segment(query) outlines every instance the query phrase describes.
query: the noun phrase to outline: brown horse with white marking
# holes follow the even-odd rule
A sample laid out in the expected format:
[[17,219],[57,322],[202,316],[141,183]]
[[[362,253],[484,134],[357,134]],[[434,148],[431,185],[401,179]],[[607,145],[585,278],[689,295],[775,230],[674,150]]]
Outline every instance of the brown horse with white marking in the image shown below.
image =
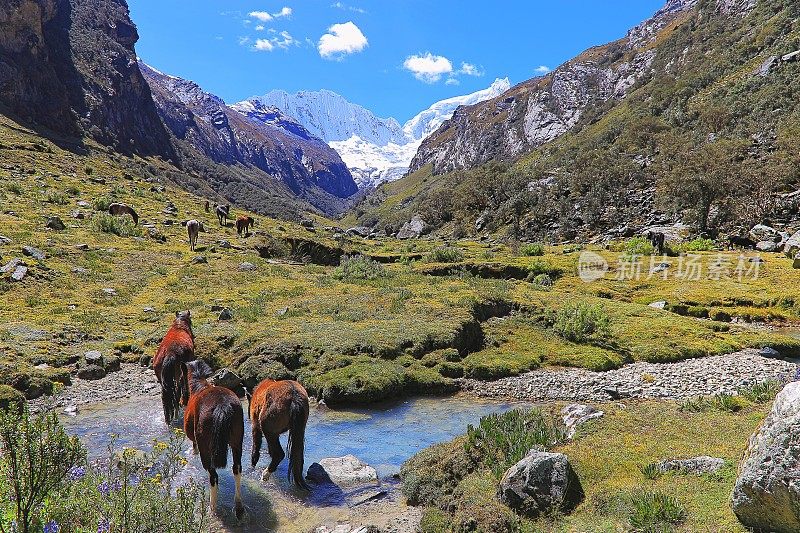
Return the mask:
[[249,216],[238,216],[236,223],[237,234],[242,235],[244,232],[245,236],[252,227],[253,227],[255,222],[253,218]]
[[186,310],[176,312],[176,317],[172,325],[163,339],[153,359],[152,365],[162,390],[162,401],[165,421],[168,426],[177,415],[179,408],[179,385],[181,373],[180,364],[195,360],[194,347],[194,339],[190,312]]
[[262,481],[266,481],[286,456],[278,438],[284,432],[289,432],[288,443],[289,465],[288,478],[301,488],[309,489],[303,478],[305,430],[309,414],[309,405],[308,394],[299,382],[288,380],[276,381],[267,379],[261,382],[249,397],[249,412],[252,425],[253,446],[252,450],[251,463],[254,469],[259,460],[262,441],[262,436],[266,438],[271,462],[262,475]]
[[184,423],[184,431],[193,444],[194,452],[200,454],[203,468],[208,471],[211,489],[210,504],[212,512],[216,510],[219,480],[216,469],[227,466],[228,447],[232,450],[233,464],[232,469],[235,481],[235,513],[238,520],[242,517],[244,510],[241,493],[242,454],[244,430],[244,416],[241,403],[237,395],[228,388],[212,385],[206,380],[212,373],[211,369],[203,360],[196,360],[187,364],[181,362],[182,374],[182,393],[181,404],[185,406]]

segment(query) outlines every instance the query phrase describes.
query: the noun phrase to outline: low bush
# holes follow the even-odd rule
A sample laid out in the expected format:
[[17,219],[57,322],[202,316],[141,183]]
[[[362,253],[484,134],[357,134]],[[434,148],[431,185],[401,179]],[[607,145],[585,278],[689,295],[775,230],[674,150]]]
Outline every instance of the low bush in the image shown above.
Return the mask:
[[714,251],[714,241],[710,239],[697,238],[690,241],[682,243],[672,246],[672,250],[678,253],[705,251]]
[[463,252],[459,248],[446,246],[442,246],[436,248],[429,253],[426,260],[431,263],[456,263],[462,261],[464,258]]
[[738,389],[738,394],[753,403],[760,404],[770,402],[773,400],[783,387],[783,383],[776,380],[767,380],[751,386]]
[[650,463],[639,468],[644,478],[651,480],[655,480],[659,478],[663,473],[659,467],[656,463]]
[[351,281],[354,280],[372,280],[387,276],[387,273],[383,265],[369,258],[362,255],[356,255],[354,256],[344,256],[341,260],[340,265],[334,269],[333,276],[338,279]]
[[658,491],[640,489],[631,493],[629,518],[630,524],[634,530],[653,533],[667,531],[684,521],[686,517],[686,512],[684,508],[676,498]]
[[94,209],[99,212],[107,212],[110,205],[115,201],[107,196],[103,196],[101,197],[95,198],[91,201]]
[[519,251],[520,255],[527,256],[543,256],[545,252],[545,249],[543,245],[539,243],[530,243],[524,245],[520,247]]
[[112,234],[122,237],[139,237],[143,234],[141,230],[133,221],[126,217],[115,217],[107,213],[99,213],[93,217],[92,223],[95,229],[100,232]]
[[593,336],[603,336],[609,333],[610,320],[601,306],[581,302],[574,304],[568,304],[557,311],[552,318],[553,329],[559,336],[573,342],[584,342]]
[[625,242],[622,247],[622,251],[623,255],[628,257],[637,256],[648,256],[655,253],[655,249],[648,239],[641,237],[633,237]]

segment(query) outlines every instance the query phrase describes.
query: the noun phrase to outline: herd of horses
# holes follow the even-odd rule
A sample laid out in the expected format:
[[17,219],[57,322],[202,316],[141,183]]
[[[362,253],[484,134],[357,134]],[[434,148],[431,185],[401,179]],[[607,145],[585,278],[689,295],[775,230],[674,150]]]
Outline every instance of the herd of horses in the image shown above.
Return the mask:
[[[212,374],[212,369],[203,360],[196,357],[190,310],[176,312],[174,321],[161,342],[153,360],[153,368],[160,385],[164,418],[167,426],[177,419],[180,409],[184,408],[183,427],[186,435],[192,443],[194,453],[199,454],[202,465],[209,475],[211,510],[216,510],[219,480],[216,470],[227,466],[228,448],[232,451],[235,497],[234,510],[238,520],[242,517],[244,510],[241,494],[242,457],[244,433],[244,413],[239,396],[229,388],[212,384],[208,379]],[[251,466],[255,468],[260,458],[262,440],[266,439],[271,461],[262,474],[262,480],[266,481],[286,456],[279,440],[281,434],[288,432],[289,479],[301,488],[308,489],[303,476],[305,430],[309,415],[309,397],[303,386],[295,381],[266,379],[257,385],[251,393],[245,388],[245,396],[249,402],[249,417],[252,428],[252,443]]]

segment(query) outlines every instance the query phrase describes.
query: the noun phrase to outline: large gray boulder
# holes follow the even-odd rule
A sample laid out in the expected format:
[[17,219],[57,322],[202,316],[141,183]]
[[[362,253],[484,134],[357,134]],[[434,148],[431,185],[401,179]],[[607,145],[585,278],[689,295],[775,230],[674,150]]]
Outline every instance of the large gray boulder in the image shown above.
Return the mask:
[[780,242],[780,236],[779,231],[767,225],[757,224],[750,229],[749,234],[752,239],[757,242],[762,241]]
[[428,224],[418,215],[414,215],[411,220],[403,225],[396,236],[399,239],[409,239],[418,238],[428,230]]
[[320,459],[319,463],[314,463],[308,468],[307,475],[308,479],[320,483],[332,482],[337,485],[344,486],[361,484],[374,483],[378,481],[377,471],[373,468],[356,457],[352,455],[348,455],[341,457]]
[[732,498],[732,509],[744,526],[754,530],[784,533],[800,531],[800,382],[791,382],[777,395],[771,411],[761,426],[751,437],[734,488]]
[[787,257],[793,258],[800,250],[800,231],[793,234],[784,244],[783,250]]
[[698,475],[705,474],[714,474],[721,470],[725,465],[725,459],[707,456],[698,456],[686,459],[669,459],[659,462],[657,465],[660,471],[665,473],[671,471]]
[[778,251],[779,245],[775,242],[770,240],[758,241],[756,245],[756,250],[764,252],[774,252]]
[[519,513],[531,518],[554,512],[568,512],[575,508],[584,495],[579,479],[564,454],[531,450],[528,455],[506,471],[500,482],[497,495],[502,502]]

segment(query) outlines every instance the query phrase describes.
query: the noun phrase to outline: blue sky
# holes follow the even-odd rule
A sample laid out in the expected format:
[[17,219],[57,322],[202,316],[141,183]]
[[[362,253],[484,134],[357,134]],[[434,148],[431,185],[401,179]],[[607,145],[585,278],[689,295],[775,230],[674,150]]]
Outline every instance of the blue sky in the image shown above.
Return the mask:
[[487,87],[496,77],[509,77],[514,84],[536,76],[538,67],[554,68],[590,46],[615,40],[660,8],[666,0],[518,0],[491,2],[472,0],[169,0],[128,0],[133,19],[140,31],[137,53],[148,63],[162,71],[192,80],[231,103],[278,88],[290,91],[330,89],[384,117],[395,116],[401,123],[438,100]]

